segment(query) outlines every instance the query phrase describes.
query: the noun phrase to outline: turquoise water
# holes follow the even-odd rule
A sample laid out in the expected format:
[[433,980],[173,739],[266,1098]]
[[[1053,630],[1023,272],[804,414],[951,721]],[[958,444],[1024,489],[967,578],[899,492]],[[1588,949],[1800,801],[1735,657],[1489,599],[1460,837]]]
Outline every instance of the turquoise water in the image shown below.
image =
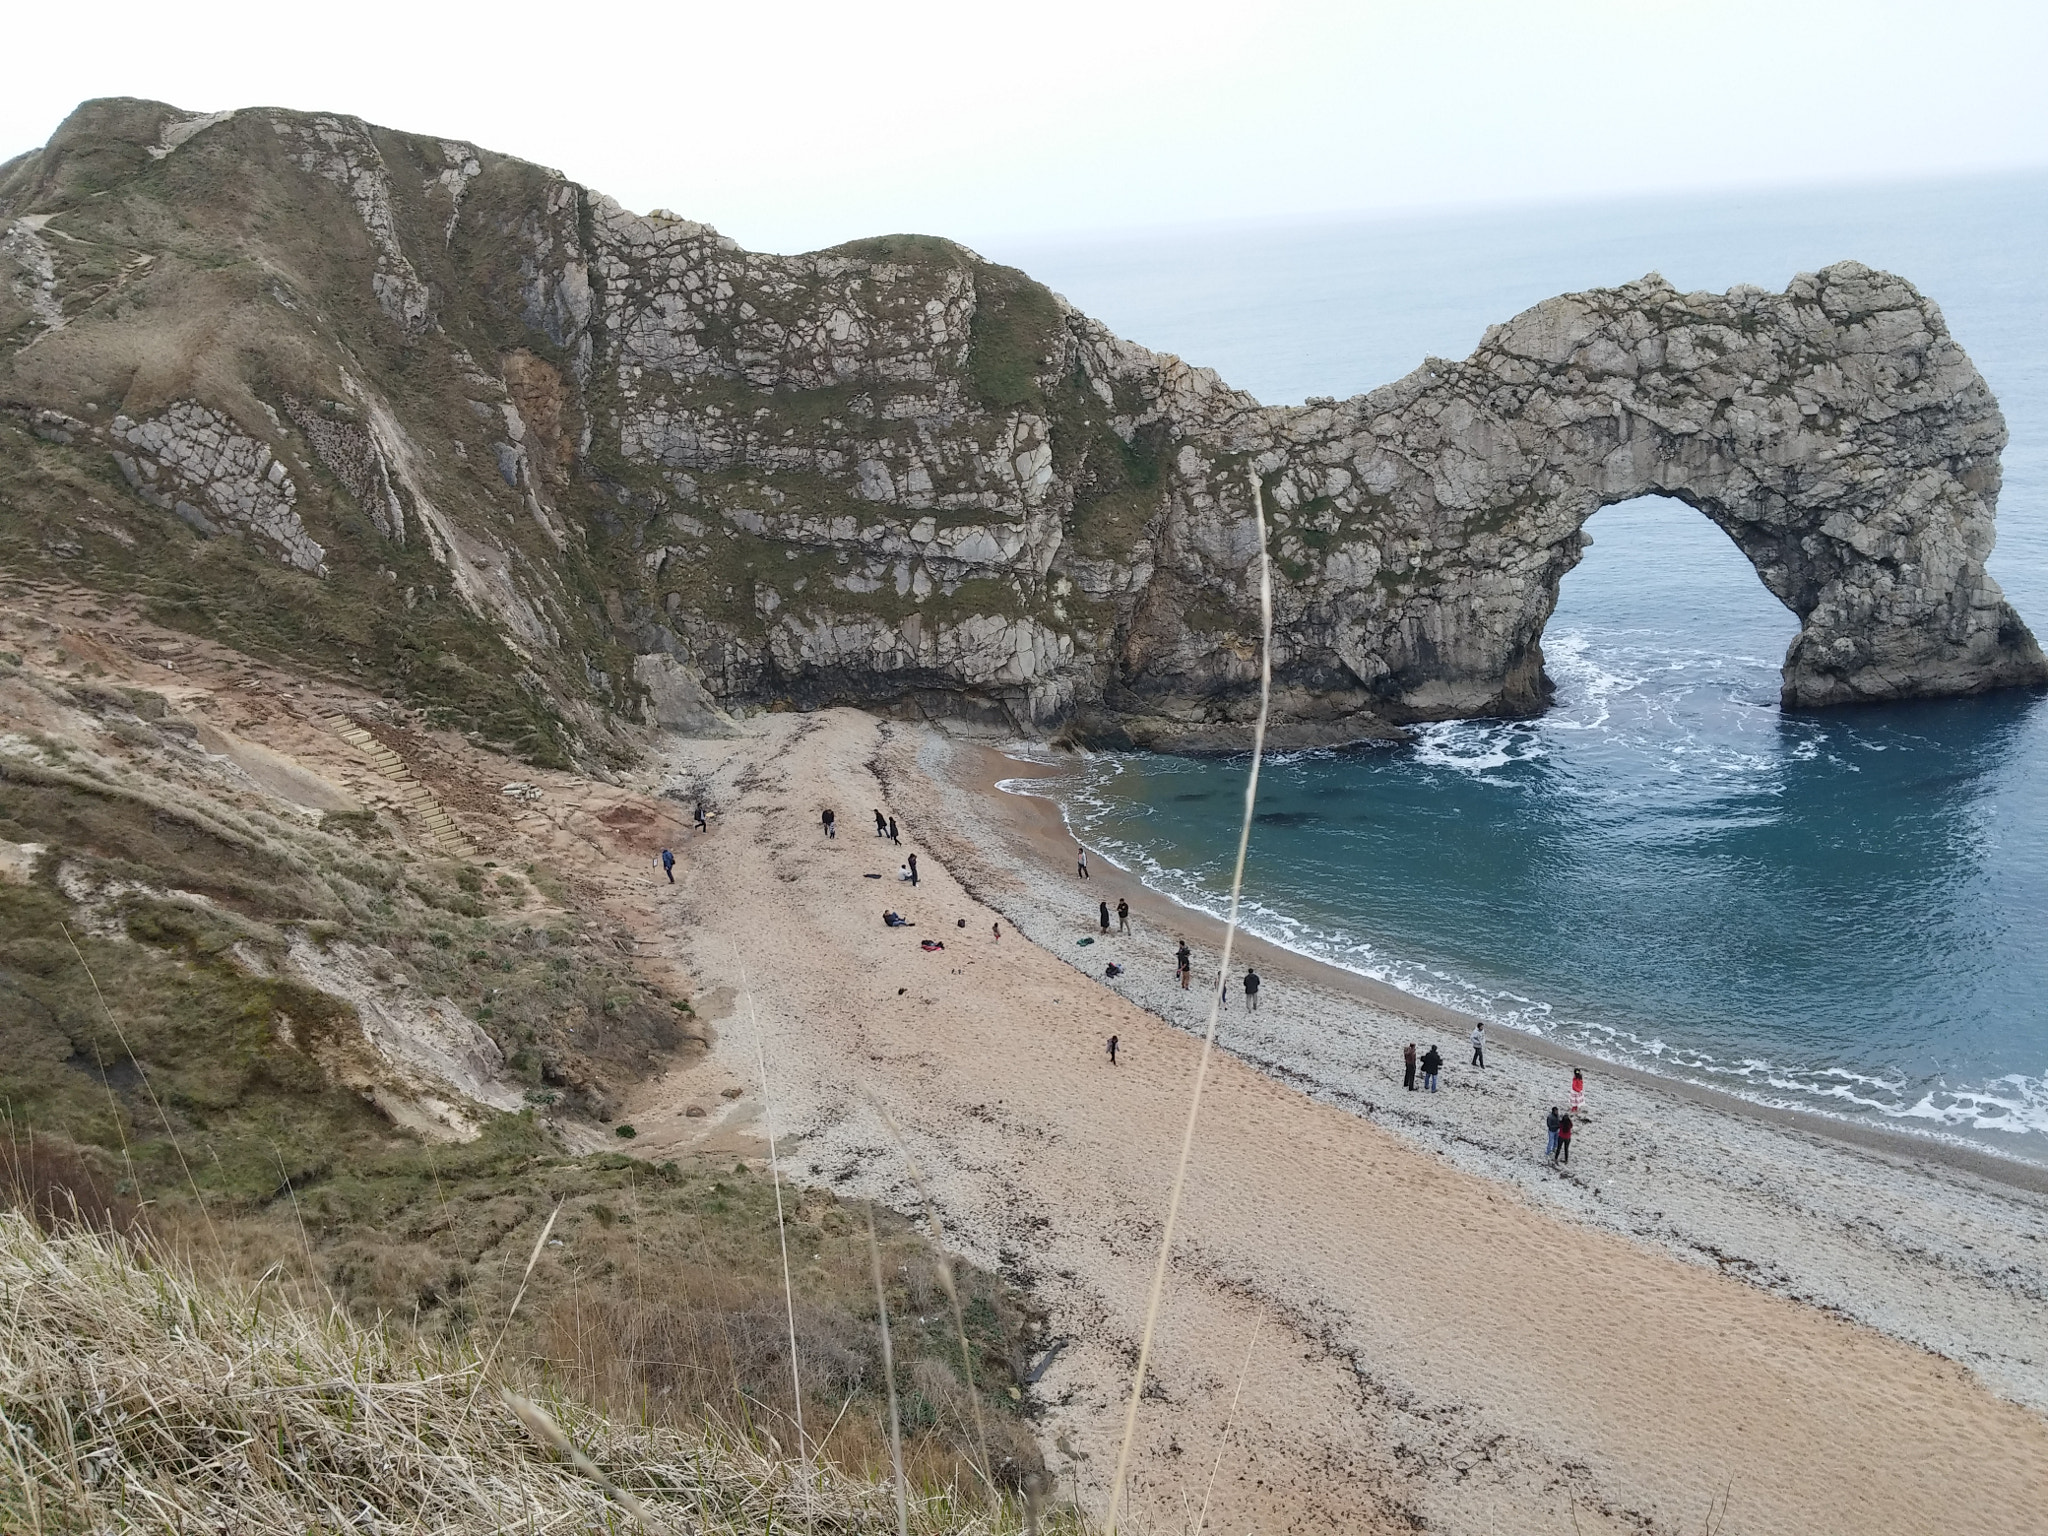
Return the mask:
[[[1502,1023],[1772,1102],[1878,1119],[2048,1162],[2048,701],[2028,694],[1790,717],[1776,709],[1778,666],[1796,625],[1720,531],[1680,504],[1649,498],[1602,511],[1544,638],[1559,701],[1542,721],[1438,725],[1405,748],[1288,754],[1269,760],[1248,869],[1249,924],[1272,938]],[[1353,393],[1405,372],[1427,354],[1463,356],[1484,327],[1549,294],[1660,271],[1684,288],[1771,283],[1847,255],[1906,274],[1933,296],[2001,399],[2012,434],[1993,573],[2038,632],[2048,619],[2048,175],[1949,185],[1497,213],[1402,223],[1194,231],[1002,252],[1126,335],[1205,364],[1270,401]],[[1246,763],[1136,755],[1092,758],[1060,791],[1082,835],[1166,894],[1215,910],[1224,891]]]

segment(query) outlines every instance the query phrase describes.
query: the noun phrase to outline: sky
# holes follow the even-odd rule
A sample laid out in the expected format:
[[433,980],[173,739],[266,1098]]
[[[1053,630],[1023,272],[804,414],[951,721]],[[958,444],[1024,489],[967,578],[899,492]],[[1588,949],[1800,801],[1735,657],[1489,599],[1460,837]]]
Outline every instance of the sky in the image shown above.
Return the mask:
[[2048,165],[2048,6],[2037,0],[1430,0],[1423,2],[1056,0],[994,6],[965,0],[844,3],[397,4],[372,0],[332,8],[216,0],[199,9],[113,0],[84,23],[66,6],[21,7],[6,23],[8,89],[0,95],[0,160],[40,144],[80,99],[116,95],[153,97],[201,112],[256,104],[347,112],[393,127],[459,138],[550,165],[641,210],[661,207],[713,224],[752,248],[793,252],[887,231],[942,233],[985,248],[1057,234],[1742,188],[1885,181]]

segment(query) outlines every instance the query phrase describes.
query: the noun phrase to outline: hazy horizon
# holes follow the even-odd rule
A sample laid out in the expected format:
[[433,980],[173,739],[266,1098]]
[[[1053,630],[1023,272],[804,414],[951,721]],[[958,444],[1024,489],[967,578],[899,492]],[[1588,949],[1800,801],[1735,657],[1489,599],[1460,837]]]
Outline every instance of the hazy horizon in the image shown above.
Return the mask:
[[320,16],[225,0],[200,30],[152,7],[115,3],[87,52],[59,12],[33,11],[10,26],[20,57],[36,61],[0,100],[0,161],[39,146],[82,99],[127,95],[163,100],[196,113],[266,105],[349,114],[408,132],[445,135],[550,166],[639,210],[668,207],[762,251],[806,251],[891,231],[943,234],[973,246],[1224,224],[1412,217],[1692,193],[1707,195],[1907,182],[2048,169],[2048,102],[2035,63],[2048,54],[2048,10],[2006,0],[1960,0],[1935,12],[1906,0],[1726,0],[1715,6],[1564,0],[1539,8],[1492,0],[1450,0],[1426,8],[1294,0],[1254,9],[1207,0],[1047,0],[1026,13],[977,13],[927,0],[889,0],[857,13],[808,2],[732,9],[628,1],[597,14],[591,41],[570,56],[519,17],[477,27],[470,12],[370,0],[339,30]]

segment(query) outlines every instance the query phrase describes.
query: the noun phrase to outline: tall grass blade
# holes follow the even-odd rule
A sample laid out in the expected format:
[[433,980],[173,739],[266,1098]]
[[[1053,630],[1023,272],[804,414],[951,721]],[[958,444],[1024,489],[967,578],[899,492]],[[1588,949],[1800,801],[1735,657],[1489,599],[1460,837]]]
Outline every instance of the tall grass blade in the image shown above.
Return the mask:
[[992,1496],[997,1494],[981,1404],[974,1378],[972,1352],[964,1322],[964,1309],[959,1295],[951,1257],[945,1250],[935,1201],[921,1165],[910,1150],[899,1126],[889,1112],[870,1095],[868,1100],[896,1144],[923,1202],[938,1278],[948,1298],[961,1351],[962,1364],[981,1460],[976,1469]]
[[1201,1536],[1206,1524],[1206,1513],[1210,1503],[1215,1481],[1225,1454],[1244,1384],[1264,1319],[1256,1319],[1219,1440],[1218,1449],[1210,1472],[1192,1536]]
[[898,1536],[908,1536],[908,1500],[902,1452],[900,1411],[893,1365],[893,1352],[879,1248],[874,1225],[872,1204],[867,1207],[867,1227],[877,1299],[884,1372],[886,1382],[891,1454],[895,1484]]
[[563,1201],[558,1199],[542,1229],[531,1252],[520,1282],[506,1316],[489,1350],[478,1368],[476,1380],[470,1395],[470,1403],[474,1403],[476,1393],[481,1387],[510,1327],[534,1270],[562,1208]]
[[647,1507],[635,1495],[620,1487],[579,1448],[546,1411],[527,1398],[502,1387],[497,1390],[499,1398],[530,1432],[565,1458],[584,1476],[643,1523],[656,1524],[659,1529],[667,1529],[653,1521]]
[[[96,977],[66,924],[60,924],[60,928],[91,985],[100,1009],[135,1068],[138,1076],[170,1140],[202,1218],[224,1259],[218,1232],[214,1229],[211,1215],[200,1193],[181,1144],[139,1058],[131,1047],[119,1022],[107,1004]],[[143,1198],[138,1186],[137,1199]]]
[[808,1467],[808,1452],[804,1424],[792,1282],[777,1147],[778,1136],[773,1107],[774,1102],[766,1063],[765,1046],[754,999],[744,962],[735,945],[735,959],[746,996],[750,1023],[752,1027],[763,1099],[763,1117],[767,1133],[786,1308],[795,1422],[800,1463]]
[[[1105,1533],[1116,1534],[1147,1370],[1200,1110],[1202,1095],[1214,1049],[1222,995],[1219,987],[1212,1000],[1150,1291],[1111,1494]],[[1261,488],[1255,474],[1250,476],[1259,552],[1259,585],[1262,631],[1259,709],[1231,886],[1221,965],[1222,974],[1228,974],[1238,922],[1242,880],[1255,804],[1269,711],[1272,669],[1272,593]]]

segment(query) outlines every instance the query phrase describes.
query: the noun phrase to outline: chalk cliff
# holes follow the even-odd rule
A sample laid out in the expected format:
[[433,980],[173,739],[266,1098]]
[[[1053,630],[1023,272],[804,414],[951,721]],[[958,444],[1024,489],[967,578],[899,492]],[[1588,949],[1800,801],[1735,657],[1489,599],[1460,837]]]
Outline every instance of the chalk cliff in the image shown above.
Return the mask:
[[1904,280],[1843,262],[1779,293],[1680,294],[1659,279],[1551,300],[1489,331],[1476,351],[1348,401],[1268,408],[1182,361],[1123,342],[1027,277],[941,239],[891,236],[791,258],[749,252],[689,219],[633,213],[558,174],[466,144],[267,108],[198,118],[152,102],[86,103],[42,149],[0,170],[0,559],[143,596],[157,616],[382,678],[391,691],[540,757],[602,753],[618,713],[702,731],[730,710],[851,702],[1104,741],[1237,745],[1253,702],[1257,650],[1251,481],[1265,487],[1276,578],[1279,741],[1381,736],[1412,720],[1539,711],[1547,699],[1540,636],[1593,511],[1645,492],[1677,496],[1722,526],[1803,625],[1784,665],[1783,701],[1801,708],[2048,683],[2042,652],[1987,573],[2005,432],[1995,400],[1932,304]]

